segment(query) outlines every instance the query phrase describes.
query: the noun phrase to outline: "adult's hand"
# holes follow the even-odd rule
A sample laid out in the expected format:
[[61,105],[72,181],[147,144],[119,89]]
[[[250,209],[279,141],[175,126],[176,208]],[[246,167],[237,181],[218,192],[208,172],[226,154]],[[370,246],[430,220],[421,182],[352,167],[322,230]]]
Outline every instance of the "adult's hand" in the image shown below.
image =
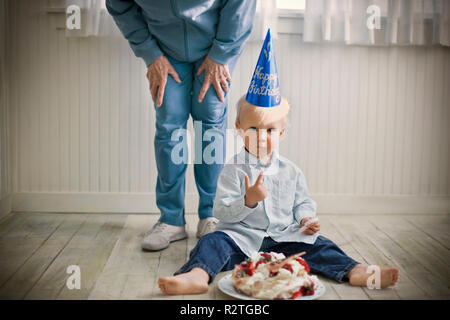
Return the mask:
[[207,55],[205,59],[199,68],[196,75],[200,76],[203,71],[205,72],[205,78],[198,97],[198,102],[202,102],[205,96],[205,95],[211,84],[213,85],[216,91],[218,97],[220,101],[224,102],[225,100],[223,91],[228,92],[229,89],[227,81],[231,83],[231,77],[229,72],[228,65],[224,65],[216,62]]
[[177,73],[166,57],[162,55],[155,60],[149,65],[147,73],[147,77],[149,81],[152,99],[155,104],[156,94],[158,94],[158,99],[156,102],[157,107],[160,107],[162,105],[167,78],[168,74],[170,74],[176,82],[181,83],[181,81]]

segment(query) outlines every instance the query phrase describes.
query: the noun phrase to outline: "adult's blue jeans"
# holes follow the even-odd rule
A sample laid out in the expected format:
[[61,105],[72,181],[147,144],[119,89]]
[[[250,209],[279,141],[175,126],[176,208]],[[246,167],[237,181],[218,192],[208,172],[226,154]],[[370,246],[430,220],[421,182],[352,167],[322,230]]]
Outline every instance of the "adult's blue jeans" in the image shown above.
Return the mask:
[[[259,252],[272,252],[282,253],[286,256],[288,256],[305,251],[307,253],[302,257],[307,261],[312,274],[320,274],[324,276],[335,280],[341,283],[349,280],[345,276],[359,263],[345,254],[334,242],[320,235],[316,240],[314,244],[310,244],[299,242],[277,242],[269,237],[264,238]],[[235,264],[243,262],[247,257],[240,249],[234,241],[225,233],[220,231],[216,231],[202,237],[194,248],[190,253],[190,257],[187,263],[180,268],[174,275],[187,272],[196,267],[200,268],[206,271],[210,275],[209,283],[211,283],[219,272],[232,270]]]
[[[171,225],[180,226],[185,224],[184,209],[185,193],[185,176],[188,154],[176,155],[177,161],[173,160],[172,151],[181,149],[179,143],[185,144],[184,150],[187,150],[187,136],[180,135],[180,129],[186,130],[188,118],[191,114],[194,123],[201,124],[201,136],[195,136],[195,155],[204,154],[205,149],[212,142],[203,140],[205,131],[209,130],[216,136],[220,136],[223,149],[219,155],[211,154],[217,158],[221,158],[219,162],[207,163],[202,159],[194,158],[194,171],[195,181],[199,196],[198,214],[200,219],[212,217],[212,210],[218,177],[225,161],[228,95],[224,92],[225,102],[220,101],[213,86],[209,88],[202,103],[198,103],[198,96],[204,80],[205,71],[199,76],[195,75],[204,58],[192,63],[182,62],[166,56],[178,74],[182,82],[178,84],[169,74],[165,89],[163,103],[159,108],[155,103],[156,120],[156,131],[154,141],[155,156],[158,174],[156,188],[156,203],[161,213],[160,221]],[[229,70],[231,75],[239,56],[235,56],[228,64]],[[179,158],[183,158],[187,161],[178,161]]]

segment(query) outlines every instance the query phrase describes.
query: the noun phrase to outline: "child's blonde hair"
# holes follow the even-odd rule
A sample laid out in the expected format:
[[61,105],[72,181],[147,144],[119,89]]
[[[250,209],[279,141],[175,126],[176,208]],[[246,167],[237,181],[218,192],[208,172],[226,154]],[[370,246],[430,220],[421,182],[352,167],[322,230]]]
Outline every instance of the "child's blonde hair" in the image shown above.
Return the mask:
[[290,110],[290,106],[286,98],[282,97],[280,105],[273,107],[262,107],[256,106],[250,103],[246,99],[246,95],[243,95],[240,99],[237,104],[236,113],[236,122],[241,122],[240,119],[243,110],[250,109],[250,108],[259,115],[262,121],[269,120],[277,120],[283,118],[285,127],[289,126],[288,125],[288,115]]

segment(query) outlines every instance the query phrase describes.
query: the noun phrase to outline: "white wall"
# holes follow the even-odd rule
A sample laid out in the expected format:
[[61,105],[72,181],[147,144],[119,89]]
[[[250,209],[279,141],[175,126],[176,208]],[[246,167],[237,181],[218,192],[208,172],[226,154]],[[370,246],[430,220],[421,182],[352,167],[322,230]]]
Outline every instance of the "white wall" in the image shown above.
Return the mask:
[[[319,212],[336,213],[450,213],[450,96],[450,49],[441,47],[367,47],[307,44],[301,43],[297,35],[282,34],[275,44],[282,93],[292,104],[291,125],[288,139],[283,142],[280,152],[300,165],[306,176],[312,197],[318,201]],[[143,63],[135,58],[124,39],[111,37],[76,39],[67,37],[56,27],[63,24],[61,15],[44,13],[44,1],[12,1],[10,58],[10,102],[8,120],[10,138],[11,184],[13,194],[12,209],[19,211],[62,211],[157,212],[154,195],[156,176],[153,147],[154,115]],[[229,126],[234,125],[234,103],[247,89],[262,44],[249,42],[234,73],[229,116]],[[186,209],[194,212],[198,201],[191,167],[188,174]]]
[[9,19],[7,14],[8,10],[7,0],[0,0],[0,218],[7,214],[11,211],[11,198],[10,159],[10,154],[9,150],[10,146],[8,132],[9,89],[9,77],[8,66],[6,62],[7,58],[7,45],[8,23]]

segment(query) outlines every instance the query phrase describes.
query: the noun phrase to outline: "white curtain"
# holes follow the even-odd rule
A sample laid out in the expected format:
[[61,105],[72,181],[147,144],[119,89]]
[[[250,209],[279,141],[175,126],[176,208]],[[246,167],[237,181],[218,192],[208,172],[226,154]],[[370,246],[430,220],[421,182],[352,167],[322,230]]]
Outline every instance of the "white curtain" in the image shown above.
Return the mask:
[[105,0],[65,0],[66,8],[72,5],[78,6],[81,10],[81,24],[80,29],[74,29],[72,30],[66,29],[66,36],[71,37],[77,37],[100,36],[113,35],[115,34],[120,35],[120,33],[116,27],[113,20],[106,10],[105,4]]
[[[374,45],[421,45],[438,44],[450,46],[450,0],[306,0],[303,23],[303,42],[339,42],[349,44]],[[81,8],[82,22],[80,30],[67,30],[65,35],[77,37],[96,36],[120,34],[111,17],[105,10],[105,0],[65,0],[67,6],[75,4]],[[277,38],[278,24],[278,9],[276,0],[257,0],[257,8],[253,28],[249,40],[264,40],[268,28],[270,27],[274,38]],[[373,25],[369,29],[368,25],[368,19]],[[374,21],[379,21],[379,25],[373,26]],[[377,17],[379,12],[379,19],[373,19],[370,17]]]
[[248,40],[253,41],[264,40],[268,29],[270,27],[273,38],[277,38],[278,28],[278,13],[277,4],[276,0],[257,0],[257,4],[254,22],[251,35]]
[[[81,10],[81,30],[66,30],[66,36],[73,37],[101,36],[108,35],[120,34],[110,15],[106,11],[105,4],[105,0],[65,0],[66,4],[66,8],[71,5],[77,5]],[[252,41],[264,40],[266,35],[267,30],[270,26],[273,37],[277,39],[277,23],[278,19],[277,0],[257,0],[257,6],[253,28],[249,40]],[[163,1],[170,1],[168,0],[160,0]]]
[[[449,32],[450,4],[450,0],[306,0],[304,19],[303,40],[307,42],[342,42],[347,44],[380,45],[421,45],[438,44],[449,46],[450,42]],[[379,26],[373,23],[379,15]]]

